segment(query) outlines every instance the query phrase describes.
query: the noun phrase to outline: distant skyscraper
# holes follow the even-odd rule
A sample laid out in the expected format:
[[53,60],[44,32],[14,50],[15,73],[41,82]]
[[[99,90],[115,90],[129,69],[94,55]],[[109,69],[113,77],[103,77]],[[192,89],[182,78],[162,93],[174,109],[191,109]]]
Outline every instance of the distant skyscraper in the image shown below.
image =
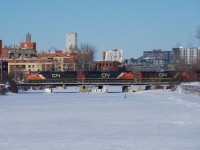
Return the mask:
[[200,49],[199,47],[195,47],[187,48],[180,47],[178,48],[173,48],[172,51],[173,61],[176,62],[183,61],[187,64],[192,64],[199,63],[200,61]]
[[66,36],[66,50],[70,52],[71,52],[75,49],[77,48],[77,33],[71,32],[69,33],[67,33]]

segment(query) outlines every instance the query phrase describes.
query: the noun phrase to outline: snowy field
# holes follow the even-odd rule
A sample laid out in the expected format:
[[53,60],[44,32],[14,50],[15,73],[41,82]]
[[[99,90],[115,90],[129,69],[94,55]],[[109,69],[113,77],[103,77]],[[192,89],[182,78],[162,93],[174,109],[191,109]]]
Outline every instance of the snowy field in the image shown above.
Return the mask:
[[8,93],[7,95],[0,96],[0,150],[200,150],[200,98],[197,96],[188,95],[165,90],[147,91],[135,92],[126,94],[118,92],[106,93],[76,93],[77,89],[71,90],[68,89],[64,90],[56,90],[52,93],[44,93],[44,91],[39,91],[21,92],[17,94]]

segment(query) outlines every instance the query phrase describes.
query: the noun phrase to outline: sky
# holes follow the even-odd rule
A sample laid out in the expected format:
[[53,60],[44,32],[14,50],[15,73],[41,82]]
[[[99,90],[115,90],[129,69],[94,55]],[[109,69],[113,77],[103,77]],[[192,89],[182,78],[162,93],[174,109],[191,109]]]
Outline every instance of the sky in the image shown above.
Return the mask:
[[28,32],[32,34],[32,41],[37,43],[37,51],[47,51],[53,47],[60,50],[66,49],[66,33],[70,32],[74,32],[78,33],[78,46],[82,43],[87,43],[96,47],[96,60],[101,60],[103,51],[107,50],[120,49],[124,50],[124,58],[137,58],[143,55],[143,51],[149,51],[156,49],[170,50],[174,47],[180,46],[187,47],[195,47],[200,46],[200,41],[195,37],[197,28],[200,24],[200,8],[199,10],[200,0],[0,0],[1,5],[0,12],[1,21],[0,22],[0,39],[3,40],[3,45],[18,45],[27,39],[25,37]]

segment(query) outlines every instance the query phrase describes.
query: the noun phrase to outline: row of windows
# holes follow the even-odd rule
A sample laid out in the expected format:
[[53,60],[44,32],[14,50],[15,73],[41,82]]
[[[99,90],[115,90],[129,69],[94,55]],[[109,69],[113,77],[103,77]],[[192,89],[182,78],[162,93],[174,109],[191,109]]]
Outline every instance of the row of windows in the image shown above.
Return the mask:
[[111,68],[112,64],[107,64],[109,63],[103,64],[105,63],[97,65],[100,67],[105,67],[106,65],[106,67],[110,66]]
[[[35,68],[35,65],[28,65],[28,68]],[[40,68],[40,65],[37,65],[37,68]]]
[[[26,71],[26,70],[22,68],[23,69],[16,68],[17,73],[18,72],[24,71],[22,72]],[[33,69],[28,69],[29,72],[34,71],[40,71],[40,69],[35,69],[37,70]],[[10,70],[11,72],[14,71],[16,70],[14,68],[11,68]]]
[[28,69],[29,72],[34,71],[40,71],[40,69],[34,70],[35,69],[30,70],[32,69]]

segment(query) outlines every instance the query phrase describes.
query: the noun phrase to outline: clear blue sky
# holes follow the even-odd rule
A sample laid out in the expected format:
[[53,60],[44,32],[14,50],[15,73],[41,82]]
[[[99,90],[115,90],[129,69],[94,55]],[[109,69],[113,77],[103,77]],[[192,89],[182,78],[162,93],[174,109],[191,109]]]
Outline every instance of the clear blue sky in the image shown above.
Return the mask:
[[0,0],[0,39],[2,39],[4,45],[11,45],[15,44],[19,45],[20,41],[25,41],[25,36],[28,32],[32,34],[32,41],[37,42],[37,47],[38,51],[42,50],[46,51],[52,47],[59,49],[65,49],[66,41],[66,33],[71,32],[78,32],[78,43],[89,43],[95,46],[98,51],[96,57],[99,61],[102,57],[102,50],[124,49],[124,58],[137,58],[143,54],[143,51],[161,48],[165,50],[170,50],[178,44],[185,47],[192,46],[200,46],[200,42],[195,37],[197,27],[200,26],[200,0]]

